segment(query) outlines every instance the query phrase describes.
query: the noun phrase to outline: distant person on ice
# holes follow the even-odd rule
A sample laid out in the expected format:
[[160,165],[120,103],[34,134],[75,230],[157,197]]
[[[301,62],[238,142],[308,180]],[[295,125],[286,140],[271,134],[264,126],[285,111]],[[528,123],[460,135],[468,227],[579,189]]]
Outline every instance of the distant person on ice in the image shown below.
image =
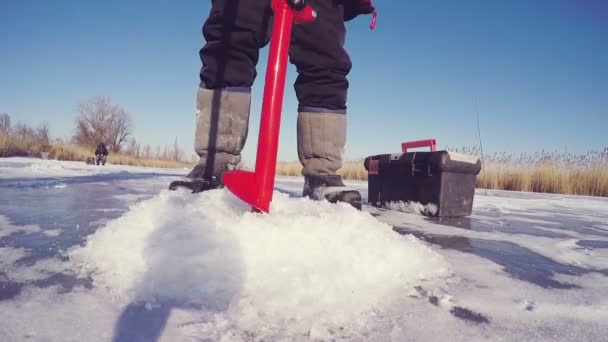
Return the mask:
[[106,162],[106,158],[108,154],[108,150],[103,142],[101,142],[97,147],[96,152],[95,150],[96,161],[96,165],[100,165],[100,163],[104,166]]
[[[187,180],[172,182],[170,189],[185,186],[196,192],[221,187],[221,176],[227,170],[234,169],[241,161],[241,153],[247,138],[251,97],[251,88],[257,75],[256,68],[260,51],[270,40],[271,0],[213,0],[209,16],[203,26],[203,33],[206,43],[199,52],[203,66],[200,72],[200,85],[198,89],[195,137],[195,151],[200,157],[199,162],[187,176]],[[333,203],[338,201],[347,202],[360,210],[361,200],[359,192],[346,187],[336,171],[342,167],[342,156],[346,142],[346,105],[348,85],[347,76],[352,67],[350,58],[344,47],[346,31],[345,22],[353,19],[359,15],[374,13],[374,8],[370,0],[307,0],[317,14],[315,22],[294,26],[289,54],[291,63],[295,64],[298,74],[294,87],[299,102],[297,124],[297,148],[305,179],[303,195],[316,200],[326,199]]]

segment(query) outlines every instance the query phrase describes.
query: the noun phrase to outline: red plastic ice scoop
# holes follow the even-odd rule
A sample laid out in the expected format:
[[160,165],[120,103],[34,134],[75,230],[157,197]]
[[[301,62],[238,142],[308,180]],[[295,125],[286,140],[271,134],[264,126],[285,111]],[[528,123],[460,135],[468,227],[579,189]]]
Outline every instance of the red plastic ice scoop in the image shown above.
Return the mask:
[[252,206],[254,210],[268,212],[273,193],[280,126],[286,76],[286,71],[291,34],[293,24],[298,24],[313,21],[316,15],[313,9],[302,0],[272,0],[272,7],[274,12],[273,27],[265,83],[255,168],[254,172],[235,170],[224,173],[223,178],[224,185],[239,198]]

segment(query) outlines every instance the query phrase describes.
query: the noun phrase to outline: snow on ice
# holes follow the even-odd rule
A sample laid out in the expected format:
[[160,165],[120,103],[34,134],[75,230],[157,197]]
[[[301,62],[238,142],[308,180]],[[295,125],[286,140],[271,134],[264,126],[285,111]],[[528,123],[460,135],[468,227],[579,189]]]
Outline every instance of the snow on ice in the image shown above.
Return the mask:
[[[433,209],[410,203],[395,204],[390,210],[369,208],[361,213],[348,206],[300,199],[302,180],[295,177],[278,177],[271,215],[253,213],[227,190],[215,190],[194,196],[186,191],[169,191],[165,188],[172,176],[185,174],[188,170],[161,170],[108,165],[100,167],[80,163],[12,158],[0,161],[0,341],[320,341],[331,340],[368,341],[441,341],[514,340],[559,341],[602,340],[608,333],[608,200],[599,198],[487,191],[477,191],[472,217],[437,221],[420,214]],[[366,183],[348,182],[365,194]]]

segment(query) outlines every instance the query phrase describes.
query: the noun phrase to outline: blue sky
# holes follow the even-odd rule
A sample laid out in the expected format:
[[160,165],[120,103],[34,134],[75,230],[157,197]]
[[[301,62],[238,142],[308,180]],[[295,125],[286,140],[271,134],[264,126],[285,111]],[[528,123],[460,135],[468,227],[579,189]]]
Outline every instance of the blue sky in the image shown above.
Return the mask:
[[[375,0],[379,21],[375,31],[369,31],[369,15],[348,23],[347,47],[353,61],[350,84],[347,158],[360,158],[371,154],[397,152],[402,141],[436,137],[440,146],[477,146],[476,106],[479,111],[484,152],[506,151],[514,153],[552,150],[580,152],[608,146],[608,2],[601,0],[419,1]],[[108,96],[133,116],[136,139],[152,145],[170,145],[176,137],[188,153],[192,153],[195,96],[200,66],[198,51],[204,42],[200,29],[210,6],[210,0],[78,1],[6,0],[0,6],[0,112],[8,112],[14,120],[36,124],[45,120],[50,122],[52,136],[70,136],[78,103],[92,96]],[[295,120],[297,104],[292,85],[296,71],[290,66],[288,77],[279,151],[279,160],[296,160]],[[244,152],[246,160],[254,160],[267,52],[266,48],[261,55],[255,88],[249,139]]]

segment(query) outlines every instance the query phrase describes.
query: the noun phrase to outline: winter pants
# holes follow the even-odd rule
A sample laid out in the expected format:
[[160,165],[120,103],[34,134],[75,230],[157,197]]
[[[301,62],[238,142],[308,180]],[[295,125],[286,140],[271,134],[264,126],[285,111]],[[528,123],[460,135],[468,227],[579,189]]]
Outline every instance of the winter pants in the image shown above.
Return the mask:
[[[203,27],[203,35],[207,42],[199,52],[203,65],[200,73],[201,85],[206,88],[242,87],[250,89],[257,75],[256,68],[259,57],[259,50],[269,43],[272,20],[272,13],[269,0],[213,0],[211,12]],[[296,66],[298,75],[294,85],[300,108],[318,108],[339,112],[345,112],[348,85],[347,76],[351,68],[351,60],[344,48],[345,35],[344,8],[340,1],[332,0],[308,0],[317,13],[317,17],[314,22],[302,25],[295,25],[292,32],[292,38],[289,52],[290,62]]]

